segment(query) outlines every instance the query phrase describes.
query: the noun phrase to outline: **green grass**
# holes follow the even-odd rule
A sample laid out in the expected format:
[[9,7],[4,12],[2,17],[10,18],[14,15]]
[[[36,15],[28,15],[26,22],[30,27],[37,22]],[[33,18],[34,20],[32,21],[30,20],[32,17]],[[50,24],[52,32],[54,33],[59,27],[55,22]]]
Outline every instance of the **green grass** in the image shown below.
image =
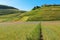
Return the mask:
[[[50,7],[47,7],[45,6],[35,10],[29,11],[25,13],[25,11],[20,11],[15,9],[0,9],[0,22],[3,22],[3,23],[0,23],[0,40],[40,40],[41,39],[41,37],[40,38],[41,34],[40,33],[41,30],[40,30],[40,27],[42,29],[42,36],[43,36],[43,40],[60,40],[60,31],[59,30],[60,30],[60,22],[56,20],[60,20],[60,6],[50,6]],[[26,21],[35,21],[35,22],[26,22]],[[41,22],[41,25],[39,21],[43,21]],[[38,21],[37,23],[36,21]],[[16,21],[18,21],[16,22]],[[50,22],[49,21],[50,21]],[[5,22],[5,23],[4,23]]]
[[0,9],[0,22],[4,22],[11,21],[19,21],[21,19],[20,15],[25,12],[27,11],[23,11],[15,9]]
[[27,16],[29,17],[27,21],[51,21],[60,20],[60,5],[59,7],[57,6],[53,6],[51,7],[42,7],[38,9],[27,12],[21,15],[23,16],[20,17],[24,18],[22,17]]
[[46,40],[60,40],[60,21],[49,21],[51,22],[47,21],[49,22],[45,21],[47,22],[42,22],[42,27],[43,39]]
[[60,20],[60,6],[54,6],[50,5],[52,6],[42,6],[39,8],[35,10],[27,11],[28,12],[24,11],[15,9],[0,9],[0,22],[15,21],[24,21],[22,22],[31,21],[53,21]]
[[40,30],[41,32],[40,27],[42,30],[42,36],[43,40],[60,40],[60,30],[59,32],[60,28],[60,21],[41,21],[41,23],[39,22],[15,22],[11,23],[13,22],[8,22],[0,23],[0,40],[40,40],[41,39],[40,35],[41,36]]
[[16,23],[18,22],[14,23],[9,22],[11,23],[7,22],[4,22],[6,23],[0,23],[0,40],[39,40],[40,36],[39,38],[40,34],[40,29],[39,22],[20,22]]

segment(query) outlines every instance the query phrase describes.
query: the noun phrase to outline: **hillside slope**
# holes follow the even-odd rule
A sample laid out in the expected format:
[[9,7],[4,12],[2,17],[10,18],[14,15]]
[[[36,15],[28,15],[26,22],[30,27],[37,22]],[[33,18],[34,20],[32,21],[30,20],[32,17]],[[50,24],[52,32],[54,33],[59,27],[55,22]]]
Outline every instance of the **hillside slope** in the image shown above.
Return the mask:
[[[7,5],[4,10],[4,7],[0,8],[0,22],[15,21],[13,22],[18,21],[23,21],[21,22],[31,21],[55,21],[60,20],[60,5],[44,5],[40,7],[40,8],[26,12],[26,11],[19,10],[16,8],[8,6]],[[6,7],[7,7],[7,8],[6,9]],[[8,7],[9,7],[9,8],[8,9]]]
[[21,15],[22,18],[26,16],[26,17],[30,17],[26,20],[29,21],[53,21],[60,20],[60,5],[44,5],[39,8],[35,10],[33,10],[24,14]]
[[25,12],[27,11],[18,10],[17,8],[16,8],[8,6],[2,5],[0,5],[0,22],[4,22],[11,21],[18,21],[20,19],[20,15]]

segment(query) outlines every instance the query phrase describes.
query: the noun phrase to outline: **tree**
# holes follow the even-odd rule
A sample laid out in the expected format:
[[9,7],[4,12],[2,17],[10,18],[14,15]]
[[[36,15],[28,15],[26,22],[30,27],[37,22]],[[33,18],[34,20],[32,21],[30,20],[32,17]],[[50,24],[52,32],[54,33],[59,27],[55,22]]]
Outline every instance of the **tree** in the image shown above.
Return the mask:
[[40,6],[36,6],[31,10],[34,10],[40,8]]

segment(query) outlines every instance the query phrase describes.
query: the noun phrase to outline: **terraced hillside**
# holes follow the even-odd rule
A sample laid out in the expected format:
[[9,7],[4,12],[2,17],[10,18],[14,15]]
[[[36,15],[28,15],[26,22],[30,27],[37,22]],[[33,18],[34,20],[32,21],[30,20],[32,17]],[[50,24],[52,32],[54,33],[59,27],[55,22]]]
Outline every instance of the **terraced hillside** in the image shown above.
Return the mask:
[[[56,20],[60,20],[60,5],[44,5],[37,9],[29,11],[26,12],[26,11],[22,11],[15,8],[12,8],[10,7],[10,8],[8,8],[9,6],[5,9],[3,5],[2,9],[0,9],[0,22],[7,22],[7,21],[23,21],[23,22],[26,22],[26,21],[56,21]],[[7,8],[8,8],[8,9]],[[11,9],[10,9],[11,8]]]
[[27,11],[18,10],[17,8],[16,8],[8,6],[0,5],[0,22],[4,22],[11,21],[16,21],[20,20],[20,15],[25,12]]
[[49,21],[60,20],[60,5],[45,5],[47,6],[42,6],[39,8],[35,10],[33,10],[24,14],[21,15],[22,18],[26,16],[30,18],[27,19],[27,21]]

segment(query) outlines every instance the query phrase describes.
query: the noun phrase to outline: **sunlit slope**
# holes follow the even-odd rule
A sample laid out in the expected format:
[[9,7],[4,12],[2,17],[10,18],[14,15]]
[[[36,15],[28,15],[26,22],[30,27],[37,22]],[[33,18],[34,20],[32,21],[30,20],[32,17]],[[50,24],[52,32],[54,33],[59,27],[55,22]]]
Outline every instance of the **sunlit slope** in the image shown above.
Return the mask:
[[43,37],[44,40],[60,40],[60,21],[46,21],[41,23],[42,27],[42,31]]
[[4,23],[0,23],[0,40],[39,40],[40,38],[40,28],[39,24],[41,23],[37,22],[16,22],[14,23],[10,22],[6,22]]
[[55,21],[60,20],[60,5],[44,5],[46,6],[41,6],[40,8],[33,10],[29,11],[25,12],[27,11],[22,11],[17,9],[11,8],[13,9],[0,9],[0,22],[15,21],[20,21],[24,22],[29,21]]
[[49,21],[60,20],[60,4],[59,6],[55,5],[57,6],[50,5],[52,6],[42,6],[41,8],[34,10],[31,11],[21,15],[23,16],[22,17],[26,16],[30,16],[29,17],[27,21]]
[[28,20],[29,16],[24,16],[22,19],[21,17],[19,21],[22,22],[26,22]]
[[16,21],[20,19],[20,14],[23,12],[18,11],[20,10],[12,9],[0,9],[0,22],[12,21]]
[[0,5],[0,22],[4,22],[11,21],[16,21],[20,20],[21,17],[19,16],[23,13],[27,11],[20,10],[16,8],[9,6],[4,5]]

